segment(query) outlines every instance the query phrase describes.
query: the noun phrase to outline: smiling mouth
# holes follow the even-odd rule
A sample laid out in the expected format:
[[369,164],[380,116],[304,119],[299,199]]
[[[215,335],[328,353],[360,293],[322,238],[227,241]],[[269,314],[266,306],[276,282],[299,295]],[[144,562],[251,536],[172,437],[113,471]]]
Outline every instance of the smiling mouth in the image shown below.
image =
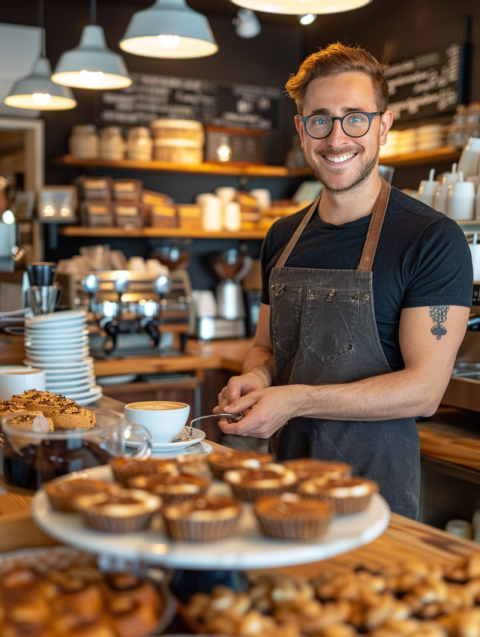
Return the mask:
[[340,156],[336,156],[322,155],[323,158],[330,162],[335,163],[342,163],[347,161],[351,159],[356,156],[357,153],[348,153],[350,154],[345,154]]

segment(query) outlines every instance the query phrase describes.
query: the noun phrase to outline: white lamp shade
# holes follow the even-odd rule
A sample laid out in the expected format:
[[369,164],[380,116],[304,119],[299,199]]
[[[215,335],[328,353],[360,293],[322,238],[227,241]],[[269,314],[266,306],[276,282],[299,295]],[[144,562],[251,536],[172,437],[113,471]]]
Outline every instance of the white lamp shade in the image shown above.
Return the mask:
[[49,60],[41,57],[36,60],[30,75],[17,81],[13,86],[9,94],[4,100],[5,104],[12,107],[25,109],[38,110],[66,110],[74,108],[77,104],[74,96],[72,92],[69,88],[58,85],[51,81],[51,66]]
[[56,67],[51,79],[56,83],[66,86],[91,89],[115,89],[129,87],[132,82],[125,64],[121,56],[114,53],[107,48],[103,30],[99,25],[87,25],[83,30],[79,46],[62,54]]
[[368,4],[373,0],[232,0],[233,4],[255,11],[260,11],[272,13],[301,15],[307,13],[322,14],[337,13],[356,9]]
[[188,7],[184,0],[157,0],[155,4],[147,9],[134,14],[119,45],[121,49],[130,53],[149,57],[168,58],[187,58],[204,57],[216,53],[218,46],[211,31],[210,26],[206,17]]

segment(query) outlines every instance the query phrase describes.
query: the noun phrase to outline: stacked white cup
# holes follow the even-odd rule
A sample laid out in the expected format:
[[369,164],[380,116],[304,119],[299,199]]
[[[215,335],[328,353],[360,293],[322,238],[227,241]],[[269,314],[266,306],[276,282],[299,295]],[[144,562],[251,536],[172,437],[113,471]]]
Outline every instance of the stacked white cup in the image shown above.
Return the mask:
[[460,170],[458,181],[450,184],[448,188],[447,213],[450,218],[457,220],[470,220],[474,218],[475,206],[475,188],[474,183],[463,180],[463,174]]
[[434,207],[434,199],[437,191],[440,185],[439,182],[435,181],[435,169],[432,168],[429,173],[429,179],[421,181],[417,196],[417,199],[423,203],[431,207]]

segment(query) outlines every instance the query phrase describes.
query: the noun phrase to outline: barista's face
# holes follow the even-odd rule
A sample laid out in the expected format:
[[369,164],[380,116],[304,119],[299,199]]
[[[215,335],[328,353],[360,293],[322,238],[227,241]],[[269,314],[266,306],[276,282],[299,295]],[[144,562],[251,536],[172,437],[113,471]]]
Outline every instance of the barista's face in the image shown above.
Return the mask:
[[[311,137],[307,132],[302,122],[295,120],[307,162],[317,178],[330,192],[345,192],[364,182],[372,173],[378,162],[379,147],[386,143],[387,135],[392,123],[392,112],[388,110],[382,115],[374,117],[368,133],[362,137],[354,138],[347,136],[343,131],[340,121],[335,121],[332,131],[328,137],[318,140]],[[304,102],[304,115],[321,114],[333,117],[342,117],[350,112],[359,111],[370,113],[378,111],[373,84],[369,76],[360,72],[350,72],[323,78],[317,78],[311,81],[307,89]]]

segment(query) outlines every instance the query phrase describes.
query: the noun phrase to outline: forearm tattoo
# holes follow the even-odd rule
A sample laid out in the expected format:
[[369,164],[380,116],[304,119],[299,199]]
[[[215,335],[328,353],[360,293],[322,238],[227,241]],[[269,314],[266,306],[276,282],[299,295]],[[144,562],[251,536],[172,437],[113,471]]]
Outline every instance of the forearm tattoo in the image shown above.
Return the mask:
[[430,306],[429,314],[435,324],[431,329],[432,334],[435,335],[437,340],[440,340],[442,336],[447,335],[447,329],[441,323],[445,323],[450,306]]

